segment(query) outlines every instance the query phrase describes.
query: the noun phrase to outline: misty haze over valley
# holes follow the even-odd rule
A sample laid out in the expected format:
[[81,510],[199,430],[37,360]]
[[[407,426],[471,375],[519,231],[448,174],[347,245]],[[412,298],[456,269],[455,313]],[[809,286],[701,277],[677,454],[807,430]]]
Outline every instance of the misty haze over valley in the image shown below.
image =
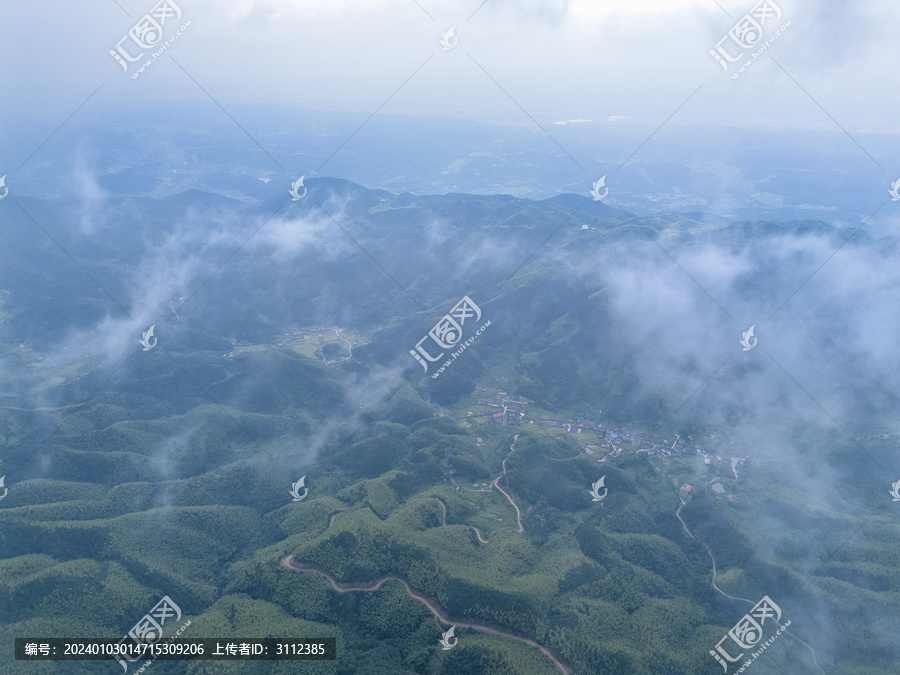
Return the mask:
[[[581,675],[783,673],[859,675],[900,673],[900,361],[894,329],[900,324],[900,139],[895,63],[899,14],[880,0],[862,8],[775,2],[491,0],[487,2],[228,0],[215,10],[178,0],[126,1],[81,8],[52,2],[49,19],[30,6],[7,8],[0,155],[0,673],[248,673]],[[64,43],[62,59],[33,45]]]

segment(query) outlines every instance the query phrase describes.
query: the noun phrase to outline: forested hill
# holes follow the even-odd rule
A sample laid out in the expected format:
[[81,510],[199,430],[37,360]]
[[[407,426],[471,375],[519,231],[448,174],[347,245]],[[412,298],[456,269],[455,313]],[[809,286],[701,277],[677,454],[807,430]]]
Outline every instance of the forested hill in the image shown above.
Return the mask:
[[[765,595],[778,604],[791,631],[777,640],[778,658],[759,657],[753,672],[867,673],[897,670],[898,530],[877,465],[898,469],[895,378],[866,359],[865,288],[828,290],[850,260],[836,257],[828,275],[808,275],[849,234],[821,222],[728,222],[693,213],[640,217],[574,194],[536,202],[508,197],[395,195],[332,179],[318,179],[296,204],[279,187],[252,205],[197,191],[162,199],[111,197],[103,219],[89,221],[56,202],[23,199],[0,231],[0,470],[7,492],[0,502],[0,663],[11,663],[14,636],[122,637],[165,595],[192,621],[184,637],[337,637],[337,662],[155,662],[159,673],[468,673],[721,673],[709,650]],[[477,305],[487,329],[436,379],[409,352],[464,296]],[[858,233],[844,247],[875,270],[895,253],[896,241]],[[27,665],[28,673],[111,672],[117,664],[84,661]],[[739,339],[754,324],[760,348],[743,351]],[[454,623],[458,642],[446,651],[438,641]]]

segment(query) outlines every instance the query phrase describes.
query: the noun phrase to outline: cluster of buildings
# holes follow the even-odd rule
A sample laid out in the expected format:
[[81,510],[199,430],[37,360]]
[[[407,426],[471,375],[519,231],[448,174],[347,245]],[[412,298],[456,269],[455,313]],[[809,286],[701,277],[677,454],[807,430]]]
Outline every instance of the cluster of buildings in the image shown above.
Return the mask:
[[234,347],[241,346],[250,346],[253,344],[246,340],[239,340],[233,335],[230,337],[225,337],[223,338],[232,344],[232,350],[226,353],[223,353],[223,357],[227,359],[233,359],[234,355]]
[[[296,323],[290,325],[289,330],[275,338],[275,346],[288,346],[297,342],[308,340],[312,333],[330,331],[338,331],[343,329],[335,327],[317,326],[302,328]],[[329,361],[325,358],[322,348],[315,351],[316,357],[328,366],[337,368],[350,359],[350,356],[339,356]],[[238,345],[242,344],[238,341]]]
[[618,456],[622,451],[619,446],[624,443],[635,447],[645,443],[651,445],[651,449],[637,450],[641,454],[652,454],[666,457],[677,456],[695,450],[693,443],[677,437],[670,447],[667,443],[660,446],[644,437],[641,433],[614,426],[604,426],[599,422],[578,415],[577,422],[564,422],[548,419],[527,419],[525,406],[534,402],[522,397],[501,392],[492,398],[480,398],[476,401],[481,405],[503,408],[491,416],[492,421],[506,426],[532,424],[547,427],[564,429],[569,433],[578,434],[586,430],[596,432],[600,438],[600,447],[611,449],[605,459]]
[[297,324],[291,324],[288,331],[277,337],[275,342],[276,346],[284,346],[290,344],[299,340],[308,338],[307,332],[324,331],[329,329],[325,327],[302,328]]
[[514,407],[520,411],[526,410],[522,406],[530,404],[534,402],[524,397],[508,394],[505,392],[500,392],[492,398],[479,398],[477,402],[481,405],[485,405],[495,407],[504,407],[509,408]]
[[671,447],[665,445],[661,446],[654,444],[638,435],[608,433],[601,446],[614,448],[600,461],[609,464],[609,460],[622,454],[624,448],[616,447],[615,443],[626,442],[634,446],[644,443],[650,443],[652,447],[648,449],[640,449],[636,451],[638,455],[657,456],[667,458],[681,456],[690,452],[700,452],[693,444],[677,443]]
[[[564,429],[569,433],[581,433],[585,430],[596,433],[599,439],[599,446],[607,450],[607,454],[597,461],[607,464],[625,452],[624,444],[634,448],[648,444],[650,448],[635,449],[636,454],[668,458],[680,456],[690,453],[699,453],[703,455],[705,465],[716,466],[725,460],[716,454],[702,452],[691,435],[684,438],[672,432],[667,433],[668,439],[661,440],[657,437],[653,440],[644,432],[612,425],[607,426],[578,414],[576,423],[545,419],[529,419],[526,415],[526,406],[534,402],[522,397],[501,392],[490,398],[485,397],[477,399],[478,404],[502,409],[491,416],[491,420],[504,426],[533,424],[545,427]],[[732,470],[737,479],[736,467],[743,463],[743,459],[738,458],[732,461]],[[694,487],[687,485],[682,487],[682,492],[688,494]],[[592,455],[597,447],[588,445],[586,451]],[[737,495],[726,495],[733,501],[737,499]],[[456,421],[465,421],[464,417]]]
[[[502,409],[491,416],[492,421],[505,425],[516,425],[533,424],[541,426],[565,429],[569,433],[580,433],[584,430],[596,432],[600,447],[608,449],[607,454],[597,461],[609,465],[612,460],[625,452],[623,445],[627,444],[631,448],[637,448],[642,445],[649,445],[649,448],[636,449],[636,454],[648,456],[652,455],[667,458],[693,453],[701,454],[706,465],[715,467],[724,460],[719,455],[703,452],[694,441],[692,435],[685,438],[672,432],[665,434],[668,440],[650,439],[646,433],[612,425],[607,426],[579,415],[576,423],[545,419],[527,419],[525,406],[533,402],[525,398],[501,392],[492,398],[478,398],[478,404]],[[711,481],[711,489],[715,495],[734,501],[739,499],[738,495],[728,493],[720,477]],[[680,488],[681,495],[690,496],[695,486],[685,483]],[[731,468],[737,478],[736,467],[744,463],[744,459],[736,458],[731,461]],[[598,447],[589,445],[585,448],[588,454],[593,454]],[[493,486],[482,485],[480,492],[489,493]]]
[[569,433],[581,433],[585,430],[596,432],[600,438],[600,447],[611,449],[601,461],[608,463],[610,458],[618,456],[622,451],[621,444],[626,443],[634,447],[647,444],[652,447],[636,451],[640,454],[668,457],[677,456],[697,450],[690,437],[686,440],[676,436],[670,447],[667,442],[660,445],[648,439],[639,432],[613,426],[604,426],[598,422],[579,415],[575,423],[546,419],[527,419],[525,406],[534,402],[523,397],[500,392],[492,398],[477,398],[478,404],[503,409],[491,416],[492,421],[505,425],[522,425],[529,424],[564,429]]
[[351,358],[348,356],[339,356],[329,361],[325,357],[324,353],[321,349],[315,351],[315,356],[319,359],[326,365],[333,368],[340,368],[344,362],[348,361]]

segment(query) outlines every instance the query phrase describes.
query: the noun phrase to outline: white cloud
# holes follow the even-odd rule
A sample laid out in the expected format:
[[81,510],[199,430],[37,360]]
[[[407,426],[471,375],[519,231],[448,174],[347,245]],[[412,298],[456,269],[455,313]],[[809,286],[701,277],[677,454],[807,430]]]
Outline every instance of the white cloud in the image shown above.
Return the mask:
[[703,0],[641,0],[637,3],[633,0],[605,0],[601,3],[594,0],[572,0],[569,4],[569,12],[574,21],[581,22],[600,22],[616,14],[635,14],[642,15],[683,13],[701,9],[709,9],[710,3]]
[[[617,117],[659,125],[701,84],[706,88],[678,114],[677,123],[702,125],[712,120],[727,124],[741,120],[779,119],[796,126],[833,124],[797,85],[769,60],[760,61],[737,82],[724,76],[708,51],[731,28],[745,5],[729,3],[730,18],[711,0],[591,0],[553,1],[490,0],[472,16],[473,2],[420,0],[423,11],[411,0],[227,0],[214,6],[182,3],[192,28],[167,50],[223,106],[262,102],[371,113],[388,99],[383,113],[442,113],[499,120],[528,120],[497,83],[540,122],[593,117],[613,107]],[[83,13],[77,5],[59,5],[51,15],[38,18],[25,6],[7,12],[0,34],[10,57],[9,96],[36,108],[50,101],[73,110],[100,81],[108,84],[91,105],[113,106],[115,101],[205,99],[205,94],[166,57],[136,83],[125,76],[107,52],[134,22],[112,4],[108,12]],[[794,24],[770,51],[812,97],[851,132],[859,128],[896,128],[897,88],[883,85],[890,72],[884,65],[898,61],[900,17],[885,0],[823,9],[785,0],[779,4]],[[52,50],[32,49],[58,34],[82,36],[66,50],[66,67],[60,67]],[[450,25],[456,25],[461,47],[443,53],[437,40]],[[497,81],[492,82],[472,59]]]

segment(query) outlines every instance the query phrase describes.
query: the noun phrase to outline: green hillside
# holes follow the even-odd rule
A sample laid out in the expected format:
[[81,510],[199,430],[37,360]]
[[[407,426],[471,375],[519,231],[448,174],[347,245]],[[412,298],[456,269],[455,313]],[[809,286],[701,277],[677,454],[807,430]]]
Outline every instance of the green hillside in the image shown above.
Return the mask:
[[[900,630],[900,528],[874,464],[900,469],[888,420],[897,400],[886,380],[864,370],[835,390],[808,386],[827,405],[843,404],[851,431],[818,422],[817,409],[769,361],[742,356],[735,327],[687,281],[713,320],[639,331],[656,309],[632,308],[597,270],[662,243],[684,261],[712,246],[737,251],[751,239],[808,236],[838,241],[840,232],[824,223],[713,223],[674,214],[631,220],[602,205],[586,204],[572,225],[556,232],[572,211],[571,196],[538,202],[502,197],[388,195],[340,181],[309,182],[324,198],[347,199],[341,218],[365,251],[349,246],[338,228],[323,237],[333,248],[273,264],[269,249],[249,247],[174,312],[161,295],[151,314],[160,346],[144,353],[129,325],[126,348],[116,349],[115,306],[73,264],[15,214],[0,238],[0,288],[10,290],[1,307],[0,470],[9,492],[0,502],[0,664],[13,663],[13,637],[121,637],[165,595],[181,607],[188,637],[336,637],[336,662],[155,662],[158,673],[518,674],[691,675],[723,672],[709,652],[764,595],[777,603],[792,626],[752,667],[755,673],[865,674],[900,671],[896,637]],[[67,217],[56,203],[30,204],[112,298],[130,297],[123,270],[159,255],[154,246],[202,195],[121,204],[145,214],[136,227],[91,248],[66,229]],[[491,327],[436,380],[408,352],[466,294],[475,299]],[[57,661],[15,666],[23,673],[113,672],[114,663]],[[853,335],[838,319],[815,353],[852,368],[856,358],[835,346]],[[248,226],[261,213],[216,196],[204,205]],[[766,301],[794,282],[793,269],[753,287]],[[648,378],[648,362],[671,348],[672,377]],[[429,243],[397,251],[397,241],[418,241],[427,218],[443,223]],[[720,331],[722,343],[704,343],[697,353],[677,350],[696,334]],[[220,251],[205,249],[197,278],[212,272]],[[311,202],[288,206],[287,218],[313,219]],[[743,277],[716,297],[738,297],[753,284]],[[442,633],[457,623],[455,648],[441,649]],[[291,487],[303,475],[308,495],[292,502]],[[791,370],[812,379],[821,358]],[[607,496],[592,502],[591,488],[602,476]],[[759,252],[759,271],[774,270],[774,263]],[[808,310],[814,322],[841,312]],[[761,372],[782,379],[760,387]]]

